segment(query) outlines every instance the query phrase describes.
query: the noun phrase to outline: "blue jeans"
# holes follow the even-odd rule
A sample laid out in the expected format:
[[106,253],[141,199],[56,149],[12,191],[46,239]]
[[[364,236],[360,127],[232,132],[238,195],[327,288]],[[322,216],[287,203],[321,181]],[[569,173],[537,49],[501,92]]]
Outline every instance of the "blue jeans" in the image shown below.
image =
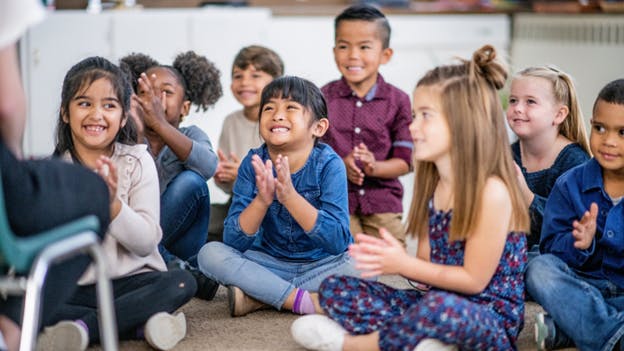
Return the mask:
[[587,277],[578,274],[559,258],[551,254],[543,254],[534,258],[529,262],[525,278],[527,289],[533,298],[551,315],[557,326],[574,340],[576,347],[582,350],[596,350],[611,351],[620,338],[624,335],[624,289],[618,287],[607,280]]
[[166,190],[161,196],[161,217],[160,222],[163,232],[163,236],[159,246],[159,250],[164,260],[168,262],[176,257],[186,260],[196,255],[206,241],[210,212],[210,194],[205,179],[193,171],[187,170],[182,172],[169,183]]
[[277,309],[281,308],[287,298],[296,287],[313,292],[317,292],[321,283],[326,277],[333,275],[346,275],[359,276],[360,272],[355,269],[352,259],[347,252],[334,256],[330,256],[316,261],[303,262],[284,259],[279,259],[262,252],[251,250],[241,252],[220,242],[209,242],[203,247],[198,255],[198,261],[199,269],[207,276],[223,285],[233,285],[239,287],[248,295]]

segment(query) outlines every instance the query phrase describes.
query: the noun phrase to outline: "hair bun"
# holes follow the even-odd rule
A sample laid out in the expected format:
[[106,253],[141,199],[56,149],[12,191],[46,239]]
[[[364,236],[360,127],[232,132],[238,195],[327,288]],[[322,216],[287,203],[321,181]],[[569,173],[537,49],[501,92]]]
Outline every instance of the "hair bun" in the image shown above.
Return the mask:
[[471,63],[473,74],[481,77],[487,81],[497,89],[501,89],[504,85],[507,78],[507,68],[497,59],[497,53],[495,49],[492,45],[485,45],[474,52]]

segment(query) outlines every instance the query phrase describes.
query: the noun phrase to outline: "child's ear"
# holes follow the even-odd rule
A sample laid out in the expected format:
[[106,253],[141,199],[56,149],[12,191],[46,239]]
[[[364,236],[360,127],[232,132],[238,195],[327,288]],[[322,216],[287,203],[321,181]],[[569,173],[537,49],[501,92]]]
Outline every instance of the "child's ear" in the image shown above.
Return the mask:
[[183,103],[181,110],[181,117],[184,117],[188,115],[190,111],[191,103],[191,101],[187,100],[186,99]]
[[60,114],[64,123],[68,124],[69,122],[69,118],[67,114],[65,109],[63,108],[60,109]]
[[124,127],[125,127],[126,124],[129,116],[129,114],[127,111],[123,116],[120,123],[120,129]]
[[325,134],[329,127],[329,119],[327,118],[321,118],[320,120],[316,121],[314,126],[313,127],[313,134],[316,138],[320,138],[321,137]]
[[388,48],[390,47],[383,49],[382,53],[381,64],[385,64],[389,62],[393,55],[393,51],[392,48]]
[[565,105],[561,105],[558,110],[554,120],[553,123],[554,125],[558,125],[562,124],[569,114],[569,108]]

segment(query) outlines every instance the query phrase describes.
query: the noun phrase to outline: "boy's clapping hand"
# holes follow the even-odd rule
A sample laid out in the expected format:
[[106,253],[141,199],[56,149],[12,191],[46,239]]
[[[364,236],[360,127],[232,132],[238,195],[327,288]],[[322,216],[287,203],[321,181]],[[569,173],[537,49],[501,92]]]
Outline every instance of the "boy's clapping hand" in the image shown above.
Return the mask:
[[357,185],[362,185],[363,183],[365,174],[357,165],[354,156],[354,152],[352,152],[343,159],[343,161],[346,167],[347,177],[349,181]]
[[355,147],[353,151],[353,154],[355,161],[360,161],[363,166],[363,171],[365,175],[372,176],[374,173],[376,162],[375,156],[367,147],[364,143],[361,143]]
[[238,169],[240,165],[240,160],[234,153],[230,153],[230,156],[228,157],[219,149],[217,152],[219,158],[219,162],[214,177],[215,181],[219,183],[233,183],[238,175]]
[[598,211],[598,207],[596,203],[592,203],[589,210],[590,211],[586,211],[580,221],[574,221],[572,234],[575,240],[574,247],[580,250],[584,250],[590,247],[595,235],[596,229],[596,222]]

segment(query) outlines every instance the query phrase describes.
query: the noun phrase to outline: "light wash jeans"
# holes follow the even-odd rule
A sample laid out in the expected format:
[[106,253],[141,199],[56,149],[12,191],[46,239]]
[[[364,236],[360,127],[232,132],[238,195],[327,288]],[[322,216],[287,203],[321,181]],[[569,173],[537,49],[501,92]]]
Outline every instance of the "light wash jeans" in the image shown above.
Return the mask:
[[210,194],[205,179],[194,171],[186,170],[177,175],[168,185],[166,190],[161,196],[161,225],[163,232],[163,236],[158,249],[166,263],[176,257],[184,260],[193,260],[207,239],[207,231],[210,214]]
[[577,348],[581,350],[604,351],[611,351],[620,338],[624,335],[624,290],[607,280],[591,278],[580,275],[575,272],[562,260],[551,254],[543,254],[533,258],[529,263],[525,278],[527,289],[533,298],[551,315],[557,326],[574,340]]
[[314,292],[318,291],[321,282],[330,275],[343,275],[360,276],[360,272],[355,269],[353,261],[347,252],[334,256],[327,257],[316,261],[302,262],[279,259],[259,251],[249,250],[241,252],[221,242],[208,242],[200,251],[198,258],[199,269],[208,277],[224,285],[233,285],[239,287],[248,295],[260,301],[280,309],[289,295],[295,288],[299,288]]

